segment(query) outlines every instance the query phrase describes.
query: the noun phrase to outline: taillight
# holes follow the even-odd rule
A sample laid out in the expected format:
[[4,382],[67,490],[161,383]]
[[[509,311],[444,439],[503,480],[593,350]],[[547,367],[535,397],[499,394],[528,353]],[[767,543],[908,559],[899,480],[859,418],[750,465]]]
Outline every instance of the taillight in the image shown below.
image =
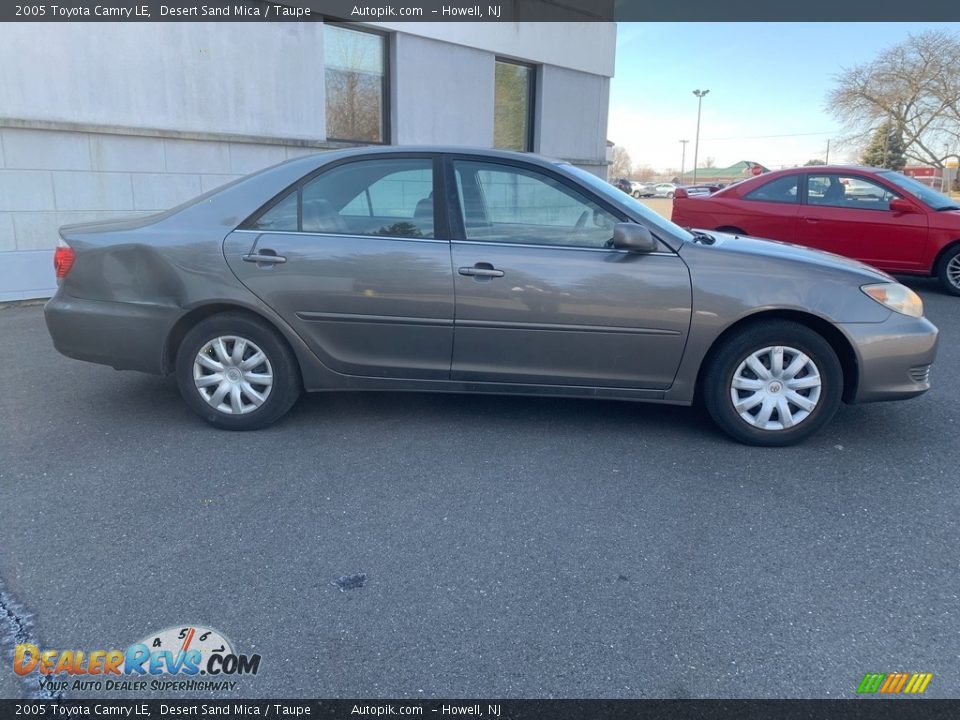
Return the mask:
[[60,239],[54,253],[54,266],[56,279],[59,281],[65,278],[71,269],[75,261],[75,252],[66,242]]
[[674,199],[680,199],[689,197],[687,190],[683,188],[677,188],[674,193]]

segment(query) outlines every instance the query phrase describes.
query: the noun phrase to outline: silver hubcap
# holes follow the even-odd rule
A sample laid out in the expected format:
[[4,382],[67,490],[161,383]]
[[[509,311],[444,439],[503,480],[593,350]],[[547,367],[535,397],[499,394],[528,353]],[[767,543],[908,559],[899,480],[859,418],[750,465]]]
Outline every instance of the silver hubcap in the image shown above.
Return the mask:
[[256,410],[265,402],[271,391],[274,380],[272,366],[264,353],[256,344],[245,338],[237,336],[220,336],[206,343],[197,354],[193,368],[194,383],[202,398],[219,412],[230,415],[245,414]]
[[730,394],[735,410],[746,423],[759,429],[776,431],[792,428],[806,420],[814,410],[819,400],[822,387],[822,380],[816,364],[806,355],[797,349],[783,346],[771,346],[758,350],[747,357],[734,372],[730,390]]
[[953,256],[948,263],[946,269],[946,274],[948,282],[953,286],[960,289],[960,254]]

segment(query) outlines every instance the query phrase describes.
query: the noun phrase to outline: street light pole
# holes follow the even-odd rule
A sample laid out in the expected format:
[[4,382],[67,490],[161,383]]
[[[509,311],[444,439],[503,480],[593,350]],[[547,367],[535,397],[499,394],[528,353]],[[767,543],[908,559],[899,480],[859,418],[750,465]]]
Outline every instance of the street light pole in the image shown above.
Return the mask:
[[697,166],[698,160],[699,138],[702,103],[702,98],[709,93],[709,90],[694,89],[693,93],[698,99],[698,107],[696,131],[695,142],[694,160],[693,183],[695,186],[697,182]]
[[681,164],[680,183],[682,186],[684,183],[685,158],[686,145],[690,141],[682,138],[679,142],[682,144],[682,155]]

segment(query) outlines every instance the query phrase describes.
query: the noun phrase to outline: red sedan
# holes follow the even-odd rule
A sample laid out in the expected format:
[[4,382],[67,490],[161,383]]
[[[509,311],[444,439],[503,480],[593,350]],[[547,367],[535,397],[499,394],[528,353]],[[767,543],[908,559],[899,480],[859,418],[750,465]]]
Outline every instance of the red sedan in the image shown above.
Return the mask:
[[710,195],[694,196],[679,191],[673,201],[672,220],[680,226],[721,231],[794,243],[854,258],[891,273],[937,276],[946,292],[960,296],[960,205],[949,197],[895,171],[861,167],[814,166],[771,172],[739,182]]

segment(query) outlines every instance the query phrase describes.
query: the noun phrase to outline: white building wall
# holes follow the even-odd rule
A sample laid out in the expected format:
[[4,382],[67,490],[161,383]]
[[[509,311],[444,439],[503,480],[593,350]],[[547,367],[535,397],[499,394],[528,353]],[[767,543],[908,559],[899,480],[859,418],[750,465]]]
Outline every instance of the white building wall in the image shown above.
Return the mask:
[[118,135],[92,132],[7,128],[0,130],[0,301],[50,296],[55,289],[51,258],[61,225],[107,218],[121,218],[162,211],[250,172],[316,149],[282,145]]
[[375,27],[409,35],[414,35],[479,49],[499,55],[538,64],[544,64],[567,68],[609,78],[614,75],[616,35],[615,23],[593,22],[383,22]]
[[325,139],[324,43],[322,23],[210,23],[32,23],[4,24],[0,31],[0,117],[113,126],[319,140]]
[[606,136],[609,99],[609,78],[544,64],[541,69],[538,96],[538,111],[542,120],[538,125],[537,152],[547,156],[564,158],[601,176],[606,178]]
[[396,144],[450,144],[489,147],[493,140],[494,69],[495,57],[492,53],[408,34],[395,36],[393,64],[394,88],[391,116]]

